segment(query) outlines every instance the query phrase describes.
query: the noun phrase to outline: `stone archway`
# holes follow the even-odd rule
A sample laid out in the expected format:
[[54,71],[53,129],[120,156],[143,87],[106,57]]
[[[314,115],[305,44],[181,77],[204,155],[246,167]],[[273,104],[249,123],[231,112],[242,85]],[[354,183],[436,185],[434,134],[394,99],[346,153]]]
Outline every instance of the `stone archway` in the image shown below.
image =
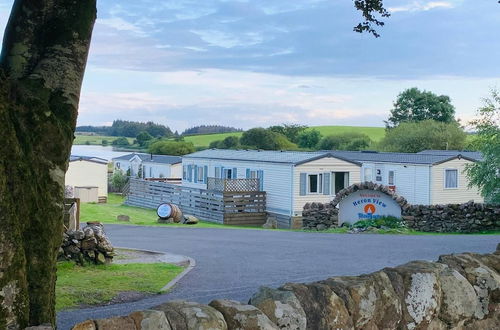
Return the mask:
[[370,182],[354,184],[340,191],[330,203],[331,207],[338,207],[338,220],[339,226],[346,221],[350,223],[362,220],[377,219],[383,217],[389,216],[401,218],[404,210],[409,207],[407,200],[403,197],[396,194],[387,186]]
[[400,205],[403,210],[409,207],[411,205],[407,201],[403,196],[398,195],[387,186],[371,182],[365,182],[361,183],[356,183],[339,191],[334,198],[330,203],[331,205],[335,207],[345,198],[355,192],[361,190],[372,190],[380,192],[385,194],[391,197],[394,201]]

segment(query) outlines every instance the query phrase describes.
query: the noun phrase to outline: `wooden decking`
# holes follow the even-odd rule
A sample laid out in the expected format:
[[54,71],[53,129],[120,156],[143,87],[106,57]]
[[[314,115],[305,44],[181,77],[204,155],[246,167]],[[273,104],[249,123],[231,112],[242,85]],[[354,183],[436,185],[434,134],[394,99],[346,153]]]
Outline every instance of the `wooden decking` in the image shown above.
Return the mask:
[[186,187],[178,185],[162,182],[149,181],[137,179],[130,179],[129,184],[129,190],[126,201],[127,205],[149,208],[157,208],[158,205],[165,202],[176,204],[186,214],[191,214],[203,220],[224,224],[239,225],[261,225],[265,223],[267,217],[266,212],[266,193],[253,191],[247,192],[225,192]]

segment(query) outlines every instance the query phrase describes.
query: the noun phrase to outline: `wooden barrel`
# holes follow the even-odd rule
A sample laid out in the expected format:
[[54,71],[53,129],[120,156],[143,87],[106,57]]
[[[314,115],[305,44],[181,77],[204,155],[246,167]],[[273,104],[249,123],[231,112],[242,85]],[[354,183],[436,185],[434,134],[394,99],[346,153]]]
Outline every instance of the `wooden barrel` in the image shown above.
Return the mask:
[[159,205],[157,209],[157,213],[161,220],[162,219],[171,219],[175,222],[177,223],[182,221],[183,217],[182,211],[180,209],[177,205],[170,203],[164,203],[160,205]]
[[182,212],[178,206],[174,204],[170,204],[172,211],[170,216],[176,224],[182,221],[183,220],[183,216]]

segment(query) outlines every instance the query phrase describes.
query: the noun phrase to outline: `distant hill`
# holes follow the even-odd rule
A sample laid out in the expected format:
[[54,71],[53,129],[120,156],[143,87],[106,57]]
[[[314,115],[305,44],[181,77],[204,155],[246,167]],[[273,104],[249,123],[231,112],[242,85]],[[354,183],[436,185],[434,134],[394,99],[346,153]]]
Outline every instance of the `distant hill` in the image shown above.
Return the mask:
[[111,126],[79,126],[76,128],[76,132],[96,133],[96,135],[109,136],[114,136],[118,137],[121,136],[135,138],[140,132],[146,132],[155,137],[170,137],[174,135],[168,126],[151,122],[142,122],[119,120],[115,120]]
[[186,129],[182,134],[184,136],[189,135],[210,134],[226,133],[237,132],[241,132],[244,130],[236,128],[227,126],[215,125],[199,125],[201,126],[197,126],[190,128]]
[[[354,132],[363,133],[367,135],[375,142],[380,141],[385,135],[385,127],[375,127],[341,126],[312,126],[308,129],[315,129],[319,131],[324,136],[344,133],[347,132]],[[228,136],[236,136],[240,137],[244,132],[232,132],[234,133],[210,134],[189,136],[185,136],[184,139],[193,143],[197,147],[208,147],[212,141],[222,140]]]

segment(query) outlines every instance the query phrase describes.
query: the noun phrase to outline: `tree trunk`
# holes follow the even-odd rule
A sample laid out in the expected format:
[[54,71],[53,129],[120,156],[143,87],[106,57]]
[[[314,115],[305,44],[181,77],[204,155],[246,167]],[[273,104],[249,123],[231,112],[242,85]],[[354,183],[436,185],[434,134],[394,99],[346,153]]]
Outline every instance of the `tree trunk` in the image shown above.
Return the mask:
[[80,91],[89,48],[92,30],[96,15],[96,0],[16,0],[6,29],[0,61],[0,272],[0,329],[16,329],[46,323],[55,324],[55,298],[56,258],[62,238],[62,220],[64,180],[75,130]]

